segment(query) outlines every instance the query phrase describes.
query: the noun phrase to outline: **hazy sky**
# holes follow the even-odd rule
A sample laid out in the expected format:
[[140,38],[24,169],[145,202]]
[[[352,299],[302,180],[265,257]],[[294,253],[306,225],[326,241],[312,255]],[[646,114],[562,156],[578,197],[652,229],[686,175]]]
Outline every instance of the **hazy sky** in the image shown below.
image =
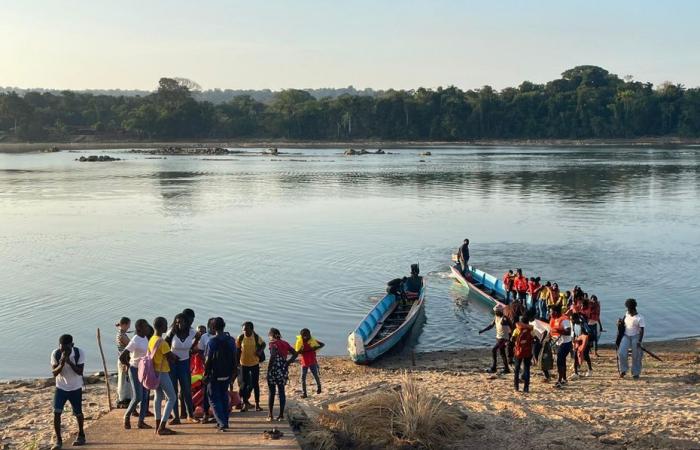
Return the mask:
[[583,64],[597,64],[621,76],[632,73],[635,79],[657,83],[667,80],[700,87],[700,1],[516,1],[494,0],[490,1],[290,0],[239,1],[121,0],[63,1],[0,1],[0,86],[38,87],[75,89],[94,88],[153,89],[161,76],[178,76],[193,79],[206,88],[272,88],[336,87],[409,88],[453,85],[473,89],[488,83],[498,89],[525,81],[543,82],[556,78],[564,69]]

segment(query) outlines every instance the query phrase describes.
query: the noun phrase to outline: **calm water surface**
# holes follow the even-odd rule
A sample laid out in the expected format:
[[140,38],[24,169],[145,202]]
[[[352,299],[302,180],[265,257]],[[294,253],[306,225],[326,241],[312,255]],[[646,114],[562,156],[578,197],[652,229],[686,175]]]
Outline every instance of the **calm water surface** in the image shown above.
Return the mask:
[[698,334],[697,292],[700,287],[700,149],[432,148],[432,156],[420,157],[421,149],[402,150],[390,155],[342,156],[342,150],[286,150],[284,156],[172,157],[163,160],[109,150],[126,160],[113,163],[78,163],[79,153],[0,155],[0,318],[4,326],[0,358],[0,378],[49,375],[48,357],[60,334],[71,333],[88,355],[87,371],[100,370],[94,331],[100,326],[110,367],[116,355],[113,324],[124,314],[134,319],[173,315],[188,306],[196,310],[198,325],[212,315],[222,315],[236,334],[243,320],[252,320],[263,334],[273,325],[289,340],[304,326],[328,344],[324,354],[344,354],[346,336],[382,294],[386,281],[407,272],[411,262],[419,261],[429,283],[425,319],[415,339],[417,351],[487,345],[494,336],[476,334],[490,319],[489,310],[448,277],[450,254],[465,236],[472,240],[472,263],[499,276],[513,266],[568,287],[578,284],[601,298],[606,341],[614,340],[614,319],[623,313],[624,298],[636,297],[647,320],[647,335],[654,340]]

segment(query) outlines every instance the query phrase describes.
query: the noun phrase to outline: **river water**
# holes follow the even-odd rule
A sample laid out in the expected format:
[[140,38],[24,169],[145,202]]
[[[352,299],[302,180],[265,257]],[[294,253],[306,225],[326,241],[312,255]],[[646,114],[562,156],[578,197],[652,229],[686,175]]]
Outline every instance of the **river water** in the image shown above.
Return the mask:
[[[450,255],[465,236],[471,239],[472,264],[498,276],[509,268],[522,267],[527,275],[539,275],[568,289],[576,283],[602,300],[604,342],[614,340],[614,320],[623,314],[626,297],[637,297],[651,340],[697,335],[700,255],[700,148],[552,148],[464,147],[431,149],[432,156],[419,156],[425,149],[397,149],[393,154],[344,157],[341,149],[281,149],[283,156],[171,157],[160,159],[117,151],[16,155],[0,154],[0,319],[3,325],[0,378],[49,376],[49,355],[62,333],[71,333],[88,356],[87,371],[101,369],[94,334],[99,326],[110,366],[115,366],[114,324],[123,314],[134,319],[173,315],[188,306],[196,311],[198,325],[214,314],[224,317],[232,334],[239,332],[243,320],[252,320],[262,335],[273,325],[290,341],[305,326],[328,345],[323,354],[345,354],[346,336],[383,293],[386,281],[406,273],[413,262],[418,262],[429,283],[424,322],[415,330],[416,351],[488,345],[494,336],[476,332],[490,321],[490,311],[449,278]],[[81,155],[105,153],[125,159],[115,163],[81,163],[73,160]]]

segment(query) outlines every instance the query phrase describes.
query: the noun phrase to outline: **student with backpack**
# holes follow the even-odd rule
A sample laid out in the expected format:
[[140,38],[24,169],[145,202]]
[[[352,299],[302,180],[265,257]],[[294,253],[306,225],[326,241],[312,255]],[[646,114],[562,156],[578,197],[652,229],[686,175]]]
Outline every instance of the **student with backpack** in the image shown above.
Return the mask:
[[260,389],[259,384],[260,366],[259,364],[265,360],[265,342],[255,333],[253,323],[248,321],[243,324],[243,333],[239,336],[236,341],[240,359],[242,382],[241,396],[244,402],[242,410],[244,412],[254,407],[249,403],[251,393],[254,393],[255,407],[255,411],[262,411],[260,404]]
[[131,390],[131,400],[125,412],[123,425],[125,429],[131,429],[130,417],[134,412],[138,404],[139,406],[139,415],[137,428],[141,429],[151,429],[152,427],[144,422],[148,409],[149,391],[143,387],[138,377],[138,368],[139,362],[148,352],[148,346],[149,340],[147,336],[149,326],[146,320],[142,319],[138,319],[135,323],[135,334],[128,343],[120,355],[120,362],[128,367]]
[[55,380],[55,389],[53,401],[55,442],[51,449],[55,450],[62,449],[61,418],[66,402],[70,402],[73,413],[76,418],[79,429],[77,437],[72,446],[81,446],[86,444],[84,429],[84,417],[82,411],[82,393],[85,356],[83,352],[74,346],[72,335],[64,334],[59,339],[59,348],[51,353],[51,360],[52,373]]
[[[278,394],[280,402],[279,414],[275,420],[279,421],[283,420],[286,401],[285,386],[288,381],[288,368],[296,359],[298,354],[292,346],[286,341],[282,339],[280,331],[275,328],[271,328],[268,334],[269,340],[270,359],[268,365],[267,375],[268,391],[268,421],[272,421],[274,404],[276,394]],[[291,358],[287,358],[291,353]]]
[[316,393],[320,395],[322,388],[320,378],[319,367],[317,359],[316,352],[326,345],[312,336],[309,328],[303,328],[297,338],[295,344],[295,349],[301,356],[301,374],[302,398],[307,398],[307,386],[306,381],[308,372],[311,371],[317,386]]
[[515,327],[512,337],[514,344],[515,367],[514,376],[514,385],[515,391],[519,391],[521,364],[523,367],[523,380],[524,382],[523,393],[529,393],[531,359],[533,354],[533,326],[529,325],[525,316],[521,316]]
[[[168,326],[167,320],[163,317],[158,317],[153,321],[154,335],[149,339],[148,354],[139,361],[139,378],[146,389],[155,389],[155,433],[159,435],[172,435],[176,432],[166,427],[167,421],[174,407],[176,395],[170,375],[170,364],[178,359],[172,352],[168,343],[164,340],[163,335],[167,332]],[[164,395],[167,399],[165,407],[161,409]]]
[[219,431],[225,432],[229,429],[230,403],[229,389],[237,374],[236,344],[229,334],[224,332],[226,322],[220,317],[216,317],[211,322],[211,328],[215,335],[208,340],[205,352],[205,368],[204,377],[206,381],[207,393]]

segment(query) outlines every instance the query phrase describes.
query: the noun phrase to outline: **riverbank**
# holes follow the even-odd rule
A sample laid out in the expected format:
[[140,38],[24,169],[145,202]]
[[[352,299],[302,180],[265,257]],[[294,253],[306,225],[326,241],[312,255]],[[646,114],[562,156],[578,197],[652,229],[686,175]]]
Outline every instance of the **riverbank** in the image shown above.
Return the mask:
[[[372,366],[357,366],[344,357],[320,357],[323,393],[299,400],[298,364],[291,367],[289,393],[311,418],[330,401],[379,382],[398,383],[403,373],[408,372],[423,388],[466,411],[467,438],[458,444],[460,448],[575,448],[587,449],[638,448],[700,448],[700,429],[692,424],[700,422],[700,338],[648,343],[646,347],[664,359],[663,363],[645,356],[643,377],[638,381],[618,378],[614,350],[608,347],[601,350],[599,358],[593,357],[593,375],[589,378],[572,379],[564,390],[555,390],[534,371],[530,395],[514,394],[511,376],[486,374],[483,369],[490,364],[490,349],[473,349],[454,351],[418,353],[413,357],[391,356]],[[0,449],[47,448],[51,438],[51,400],[53,389],[51,380],[8,381],[0,385]],[[106,412],[104,383],[88,385],[83,406],[88,426]],[[67,413],[63,421],[72,432],[76,426]],[[302,433],[301,444],[312,449],[313,443]],[[261,381],[263,401],[266,397],[266,384]]]
[[169,147],[213,147],[236,148],[323,148],[390,149],[469,146],[555,147],[608,147],[613,146],[636,147],[667,146],[700,146],[700,139],[669,137],[661,138],[615,139],[521,139],[505,140],[433,141],[394,141],[372,140],[346,141],[317,141],[257,140],[173,141],[134,141],[124,140],[116,141],[86,140],[63,142],[0,142],[0,153],[18,153],[47,152],[59,150],[139,149]]

